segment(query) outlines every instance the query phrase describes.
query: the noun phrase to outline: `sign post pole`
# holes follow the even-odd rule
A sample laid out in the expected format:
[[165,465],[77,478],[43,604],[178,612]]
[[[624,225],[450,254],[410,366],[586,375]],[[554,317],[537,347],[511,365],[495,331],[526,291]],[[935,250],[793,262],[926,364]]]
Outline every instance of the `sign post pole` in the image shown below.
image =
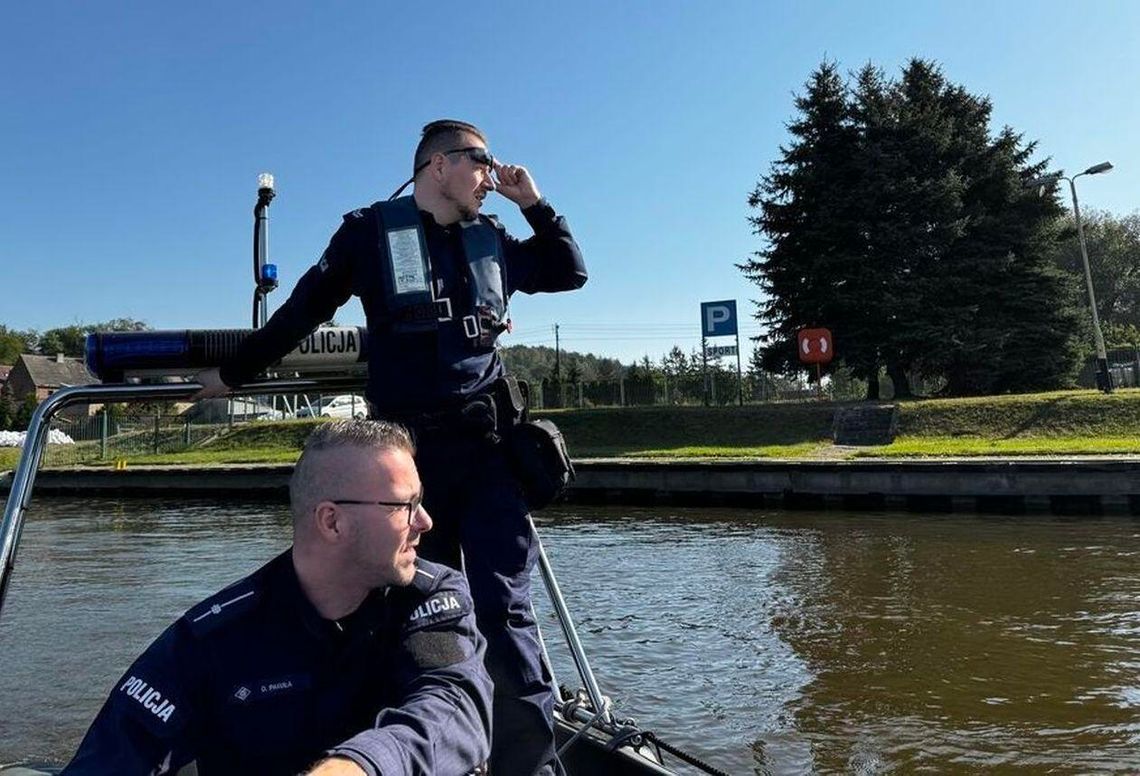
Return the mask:
[[738,400],[739,406],[743,407],[743,381],[742,374],[741,357],[739,341],[739,333],[737,333],[736,338],[737,359],[738,365]]
[[[707,338],[732,335],[736,335],[737,345],[735,349],[738,361],[738,394],[742,403],[741,369],[739,351],[739,337],[736,319],[736,300],[725,300],[713,302],[701,302],[702,346],[702,361],[704,369],[705,395],[705,405],[708,406],[710,401],[710,385],[712,378],[708,370],[708,351]],[[717,347],[714,356],[718,358],[723,355],[729,355],[727,347]],[[712,399],[715,403],[715,384],[711,385]]]
[[710,405],[709,396],[709,384],[708,363],[706,338],[702,333],[702,364],[703,386],[703,402],[706,407]]

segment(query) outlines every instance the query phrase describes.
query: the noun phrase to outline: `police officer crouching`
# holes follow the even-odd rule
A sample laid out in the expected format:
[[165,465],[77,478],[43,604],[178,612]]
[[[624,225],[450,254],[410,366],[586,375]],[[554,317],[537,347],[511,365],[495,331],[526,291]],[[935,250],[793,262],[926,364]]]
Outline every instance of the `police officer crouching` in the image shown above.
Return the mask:
[[167,774],[195,760],[199,774],[308,774],[312,776],[420,774],[460,775],[474,771],[488,759],[492,684],[483,664],[485,643],[477,630],[467,584],[458,571],[417,558],[417,545],[433,523],[422,505],[423,492],[408,432],[396,424],[354,420],[322,424],[311,434],[289,484],[294,540],[291,548],[248,577],[190,609],[142,654],[117,684],[63,774]]

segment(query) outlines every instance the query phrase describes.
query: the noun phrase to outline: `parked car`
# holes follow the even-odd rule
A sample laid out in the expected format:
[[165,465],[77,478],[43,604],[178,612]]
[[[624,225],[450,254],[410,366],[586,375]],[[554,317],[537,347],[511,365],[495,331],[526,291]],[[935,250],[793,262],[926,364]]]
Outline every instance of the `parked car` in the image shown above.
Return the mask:
[[326,397],[318,404],[300,407],[295,415],[300,418],[320,416],[338,418],[365,418],[368,414],[368,406],[364,397],[357,395],[340,395],[331,397]]

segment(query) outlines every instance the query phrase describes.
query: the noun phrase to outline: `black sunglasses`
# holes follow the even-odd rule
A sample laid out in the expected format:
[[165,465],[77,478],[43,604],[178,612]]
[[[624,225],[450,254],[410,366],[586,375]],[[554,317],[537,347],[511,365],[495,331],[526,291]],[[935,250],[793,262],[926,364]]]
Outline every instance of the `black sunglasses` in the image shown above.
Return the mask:
[[395,508],[404,508],[407,512],[407,522],[410,527],[415,515],[421,507],[423,502],[423,490],[409,501],[403,502],[374,501],[352,500],[329,500],[333,503],[339,505],[362,505],[383,506]]
[[[495,161],[493,156],[486,148],[480,147],[464,147],[441,152],[445,156],[460,153],[465,154],[469,159],[477,164],[484,165],[490,169],[494,168]],[[430,164],[430,159],[414,169],[413,176]]]
[[457,153],[465,153],[469,159],[478,164],[484,165],[493,170],[495,161],[493,156],[485,147],[466,147],[464,148],[456,149],[443,153],[446,155]]

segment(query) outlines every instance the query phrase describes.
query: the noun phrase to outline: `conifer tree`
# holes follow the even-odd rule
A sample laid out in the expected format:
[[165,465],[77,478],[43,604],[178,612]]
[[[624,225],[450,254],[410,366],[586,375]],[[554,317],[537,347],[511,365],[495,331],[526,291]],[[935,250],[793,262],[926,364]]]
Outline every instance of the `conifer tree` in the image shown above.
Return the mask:
[[[859,140],[858,131],[851,120],[848,90],[835,63],[824,61],[808,80],[804,94],[794,100],[800,115],[787,126],[793,141],[781,150],[782,156],[749,196],[749,205],[760,212],[749,219],[756,233],[766,238],[768,245],[739,266],[749,280],[758,283],[766,294],[756,317],[768,325],[769,333],[764,340],[762,362],[765,370],[792,374],[798,367],[796,331],[809,326],[834,326],[837,321],[849,322],[858,313],[844,289],[851,284],[862,245],[857,216],[858,170],[853,161]],[[860,375],[876,369],[878,360],[873,340],[850,328],[838,327],[836,347]]]
[[804,96],[796,99],[797,119],[788,126],[792,141],[749,198],[760,213],[751,223],[768,244],[740,268],[767,293],[757,317],[771,327],[761,354],[766,369],[795,372],[794,334],[804,326],[825,325],[832,329],[838,361],[868,383],[868,398],[877,398],[877,373],[885,367],[898,397],[909,396],[911,375],[944,380],[948,393],[979,393],[1057,387],[1070,380],[1077,362],[1074,335],[1079,331],[1070,283],[1050,265],[1046,250],[1053,220],[1060,212],[1056,200],[1023,190],[1022,182],[1042,173],[1046,162],[1030,163],[1035,147],[1009,128],[990,134],[991,103],[948,81],[935,63],[913,58],[894,82],[871,64],[860,69],[850,88],[827,61],[809,77]]

